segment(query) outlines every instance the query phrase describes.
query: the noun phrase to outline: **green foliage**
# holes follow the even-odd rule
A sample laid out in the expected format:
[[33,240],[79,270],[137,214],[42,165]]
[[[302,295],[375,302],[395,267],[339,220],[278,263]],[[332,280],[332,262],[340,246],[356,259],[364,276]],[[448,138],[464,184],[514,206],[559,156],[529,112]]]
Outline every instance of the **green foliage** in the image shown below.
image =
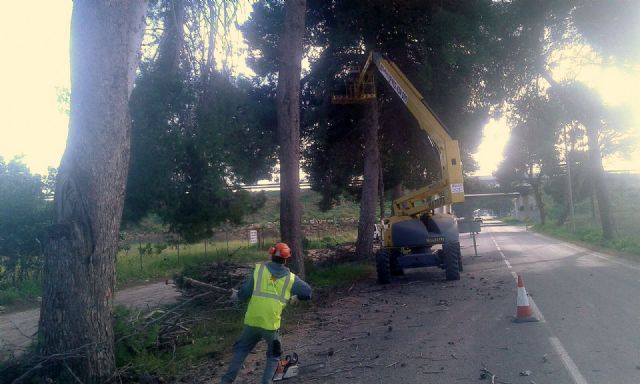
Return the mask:
[[41,283],[40,278],[32,275],[13,284],[3,284],[0,288],[0,306],[6,306],[37,302],[36,300],[41,294]]
[[357,235],[357,230],[348,231],[340,230],[341,235],[331,236],[323,236],[322,238],[314,239],[306,238],[306,236],[303,240],[303,247],[305,250],[316,249],[330,249],[346,243],[355,243]]
[[564,204],[549,204],[549,213],[552,218],[556,218],[555,222],[544,226],[536,225],[535,229],[552,236],[574,241],[583,242],[591,246],[614,250],[630,254],[640,255],[640,242],[637,238],[637,234],[640,229],[640,220],[636,213],[640,208],[640,179],[639,175],[619,174],[608,174],[606,181],[611,190],[617,192],[612,197],[612,206],[616,227],[616,239],[612,241],[605,241],[602,237],[602,230],[599,223],[589,194],[575,200],[575,232],[572,232],[569,218]]
[[132,361],[134,357],[139,355],[145,351],[156,346],[160,326],[157,324],[142,329],[143,322],[147,318],[132,316],[133,312],[123,307],[119,306],[115,308],[113,318],[114,335],[117,342],[115,347],[116,363],[120,366],[124,365]]
[[141,316],[135,311],[127,310],[121,307],[116,309],[114,316],[114,323],[116,363],[118,367],[129,366],[129,370],[138,375],[148,374],[159,375],[174,375],[184,371],[184,367],[193,365],[205,359],[216,356],[231,345],[242,327],[242,314],[237,311],[216,312],[216,316],[210,318],[208,312],[202,313],[204,320],[197,321],[184,336],[177,339],[176,346],[159,345],[159,337],[160,327],[157,323],[148,325],[156,318],[165,314],[164,310],[155,311],[145,316]]
[[253,183],[260,179],[268,178],[275,163],[275,100],[271,90],[245,79],[231,79],[228,74],[215,71],[209,62],[193,63],[188,43],[202,42],[201,29],[195,28],[195,34],[188,37],[184,35],[184,25],[195,26],[200,22],[201,10],[197,3],[179,3],[186,9],[177,9],[169,2],[159,2],[152,13],[155,22],[164,25],[162,36],[157,41],[157,56],[143,64],[130,103],[133,124],[132,131],[132,152],[125,208],[125,221],[134,222],[151,213],[156,213],[172,232],[179,234],[184,241],[195,242],[210,236],[212,227],[226,222],[239,223],[244,215],[260,203],[252,200],[253,196],[239,188],[239,183]]
[[517,219],[513,217],[507,217],[499,219],[505,224],[512,225],[519,225],[524,224],[522,221]]
[[[409,77],[452,131],[453,136],[461,138],[463,147],[474,148],[480,140],[480,127],[487,121],[489,101],[495,98],[495,88],[490,87],[495,78],[496,60],[490,34],[494,5],[490,0],[463,4],[456,2],[385,1],[368,2],[336,1],[329,6],[323,1],[307,1],[307,30],[305,41],[312,67],[303,80],[302,93],[303,101],[302,129],[310,144],[305,147],[305,169],[310,176],[313,189],[322,193],[321,208],[329,209],[343,193],[358,196],[360,189],[358,181],[362,174],[362,153],[361,111],[359,107],[336,106],[331,104],[331,94],[344,92],[344,78],[348,66],[361,66],[369,49],[374,49],[394,60]],[[378,87],[380,110],[382,159],[385,185],[391,187],[401,183],[409,187],[422,186],[438,177],[437,155],[413,118],[385,82],[379,81]],[[277,69],[277,44],[282,22],[282,1],[258,2],[244,28],[253,58],[249,63],[255,71],[269,83]],[[474,151],[462,150],[464,155]],[[465,158],[465,164],[473,163]]]
[[[339,221],[356,219],[359,214],[359,203],[349,196],[338,196],[330,209],[323,209],[319,206],[322,200],[322,196],[317,192],[310,190],[301,190],[300,199],[302,207],[302,221],[317,220],[332,220]],[[250,215],[246,216],[245,221],[257,225],[262,225],[275,222],[279,220],[280,200],[280,191],[266,191],[261,194],[264,203],[262,207],[252,212]]]
[[42,261],[42,242],[44,238],[46,227],[52,223],[52,206],[45,200],[43,179],[38,175],[32,175],[26,165],[18,159],[14,159],[6,163],[0,156],[0,289],[11,285],[16,286],[21,282],[33,276],[34,272],[38,277]]

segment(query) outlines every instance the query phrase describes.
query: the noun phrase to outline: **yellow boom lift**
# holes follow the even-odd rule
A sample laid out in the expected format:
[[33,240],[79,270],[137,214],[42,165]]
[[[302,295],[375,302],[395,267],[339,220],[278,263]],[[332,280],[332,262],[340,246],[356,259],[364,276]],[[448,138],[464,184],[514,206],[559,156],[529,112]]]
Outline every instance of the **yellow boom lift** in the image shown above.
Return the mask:
[[[462,269],[458,229],[454,217],[451,213],[451,204],[464,202],[462,167],[458,142],[451,137],[444,125],[427,104],[421,94],[394,63],[375,52],[371,52],[363,68],[351,71],[346,86],[346,94],[333,96],[332,102],[338,104],[370,103],[376,101],[376,95],[372,64],[376,67],[419,123],[420,128],[426,133],[439,154],[440,164],[440,179],[434,183],[399,198],[393,201],[393,216],[382,219],[382,246],[376,255],[376,266],[379,283],[389,283],[392,275],[402,274],[404,269],[417,267],[438,266],[444,269],[447,280],[459,280]],[[433,250],[433,245],[442,244],[442,249]]]

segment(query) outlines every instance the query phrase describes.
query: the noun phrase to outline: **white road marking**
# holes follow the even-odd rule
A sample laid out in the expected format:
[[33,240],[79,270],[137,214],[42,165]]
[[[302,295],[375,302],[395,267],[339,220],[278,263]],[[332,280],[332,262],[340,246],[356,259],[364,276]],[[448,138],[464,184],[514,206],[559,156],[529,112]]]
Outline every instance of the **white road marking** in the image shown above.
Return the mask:
[[[567,370],[575,384],[589,384],[582,375],[573,360],[569,355],[558,338],[554,336],[549,338],[552,345],[561,359],[563,364]],[[529,295],[529,302],[533,311],[542,323],[547,323],[543,315],[535,303],[535,302]],[[492,240],[499,252],[508,269],[512,269],[510,264],[505,255],[499,246],[492,233],[490,231],[490,235]],[[510,272],[517,282],[517,274],[513,271]],[[599,255],[595,254],[593,255],[597,256]]]
[[561,343],[557,337],[550,337],[550,341],[552,345],[560,357],[565,367],[571,376],[575,384],[588,384],[585,378],[583,377],[578,368]]

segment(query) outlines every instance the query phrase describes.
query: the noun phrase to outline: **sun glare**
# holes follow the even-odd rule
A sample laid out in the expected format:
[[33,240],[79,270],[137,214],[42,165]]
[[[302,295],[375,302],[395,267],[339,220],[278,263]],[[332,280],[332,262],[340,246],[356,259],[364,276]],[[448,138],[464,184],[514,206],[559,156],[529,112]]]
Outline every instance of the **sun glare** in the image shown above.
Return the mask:
[[473,156],[479,165],[479,169],[474,174],[478,176],[482,176],[491,175],[497,168],[500,162],[503,158],[503,151],[509,137],[510,131],[505,118],[499,119],[491,119],[487,125],[483,128],[483,137],[477,153]]
[[[0,34],[4,37],[3,50],[12,54],[0,62],[0,81],[4,91],[0,95],[0,113],[3,117],[0,133],[0,155],[7,160],[20,155],[33,172],[45,174],[48,166],[58,167],[66,142],[68,117],[58,109],[56,89],[69,87],[69,37],[72,1],[39,2],[35,7],[31,2],[10,2],[0,17]],[[581,81],[597,90],[609,106],[627,106],[633,115],[632,125],[629,129],[630,134],[640,137],[640,67],[628,68],[604,67],[593,60],[594,53],[586,46],[576,46],[551,55],[554,62],[553,76],[556,80],[573,79]],[[504,119],[492,119],[484,129],[483,140],[475,156],[480,168],[475,174],[488,175],[495,171],[503,157],[503,150],[509,135],[509,129]],[[640,171],[640,148],[636,148],[624,157],[605,159],[605,167],[610,170]],[[231,64],[235,71],[246,75],[251,74],[245,63],[246,46],[238,44],[238,55]],[[234,30],[232,38],[241,42],[240,31]],[[15,15],[29,15],[29,18],[13,17]],[[243,9],[242,18],[246,18],[248,11]]]
[[[34,173],[46,174],[48,165],[57,167],[66,144],[68,117],[57,108],[57,87],[69,87],[69,39],[72,2],[68,1],[40,2],[35,6],[30,2],[12,2],[5,4],[5,9],[0,18],[0,34],[3,38],[3,51],[8,54],[0,61],[0,83],[4,89],[0,96],[0,114],[3,120],[0,132],[0,155],[9,160],[15,156],[25,155],[23,160]],[[15,17],[22,14],[26,17]]]

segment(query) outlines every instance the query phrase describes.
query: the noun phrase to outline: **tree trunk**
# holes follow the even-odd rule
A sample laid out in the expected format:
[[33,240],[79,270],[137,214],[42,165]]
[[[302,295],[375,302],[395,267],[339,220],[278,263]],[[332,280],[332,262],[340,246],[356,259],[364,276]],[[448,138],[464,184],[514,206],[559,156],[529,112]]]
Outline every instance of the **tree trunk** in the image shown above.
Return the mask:
[[360,206],[360,214],[358,226],[358,233],[356,245],[356,254],[358,258],[363,259],[369,258],[372,254],[373,250],[373,240],[377,194],[378,190],[380,160],[378,142],[378,133],[379,127],[377,102],[373,102],[366,105],[366,116],[364,120],[364,178]]
[[592,220],[597,221],[599,221],[599,219],[597,211],[598,211],[596,198],[595,187],[593,180],[591,180],[590,183],[590,194],[591,216]]
[[[397,184],[393,187],[392,192],[392,201],[396,200],[404,195],[404,189],[402,185],[403,184]],[[394,215],[396,214],[394,205],[392,203],[391,210],[391,214]]]
[[185,8],[183,0],[174,0],[167,3],[167,9],[163,19],[164,23],[164,29],[161,42],[158,48],[158,58],[156,62],[157,69],[165,75],[168,82],[176,81],[177,74],[180,67],[181,55],[183,51],[184,41],[184,36]]
[[534,196],[539,213],[540,223],[545,226],[546,222],[546,213],[543,202],[541,189],[542,185],[541,178],[542,180],[542,173],[540,172],[537,176],[533,177],[533,166],[530,164],[529,171],[530,182],[533,190]]
[[[381,219],[385,217],[385,208],[384,203],[385,205],[384,194],[383,169],[382,166],[380,158],[379,160],[379,173],[378,188],[380,216],[380,220]],[[378,154],[379,152],[379,147],[378,149]]]
[[215,56],[216,34],[216,28],[217,24],[216,19],[216,8],[213,0],[207,0],[207,5],[209,13],[209,23],[210,27],[208,35],[207,59],[206,66],[206,71],[208,75],[212,73],[215,69]]
[[613,222],[611,216],[609,195],[607,190],[598,137],[598,130],[595,126],[595,123],[585,125],[587,131],[589,158],[591,168],[591,172],[598,209],[604,240],[613,240],[614,234]]
[[115,368],[112,313],[118,233],[122,214],[130,145],[130,121],[128,103],[139,59],[139,51],[145,27],[146,2],[141,0],[99,2],[76,0],[73,8],[71,38],[71,55],[72,77],[70,124],[66,150],[59,169],[55,194],[55,223],[50,230],[45,248],[45,261],[43,279],[43,296],[39,325],[39,352],[45,355],[69,354],[70,359],[53,361],[52,372],[58,372],[63,362],[84,382],[101,382],[111,377]]
[[301,65],[303,50],[303,39],[305,18],[306,0],[287,0],[285,6],[285,21],[284,34],[280,40],[279,53],[279,73],[276,93],[277,109],[277,120],[280,148],[280,225],[282,241],[286,242],[293,251],[292,270],[304,278],[304,256],[302,247],[301,224],[301,214],[299,180],[300,136],[300,87]]
[[[595,198],[598,208],[604,239],[609,240],[613,239],[614,235],[613,221],[611,216],[610,205],[610,201],[605,183],[604,170],[602,164],[602,158],[598,139],[600,120],[591,115],[589,110],[582,113],[577,112],[581,110],[576,101],[565,96],[564,101],[574,113],[580,114],[578,120],[586,128],[588,140],[589,155]],[[549,72],[543,71],[542,76],[554,87],[561,87],[551,76]]]

